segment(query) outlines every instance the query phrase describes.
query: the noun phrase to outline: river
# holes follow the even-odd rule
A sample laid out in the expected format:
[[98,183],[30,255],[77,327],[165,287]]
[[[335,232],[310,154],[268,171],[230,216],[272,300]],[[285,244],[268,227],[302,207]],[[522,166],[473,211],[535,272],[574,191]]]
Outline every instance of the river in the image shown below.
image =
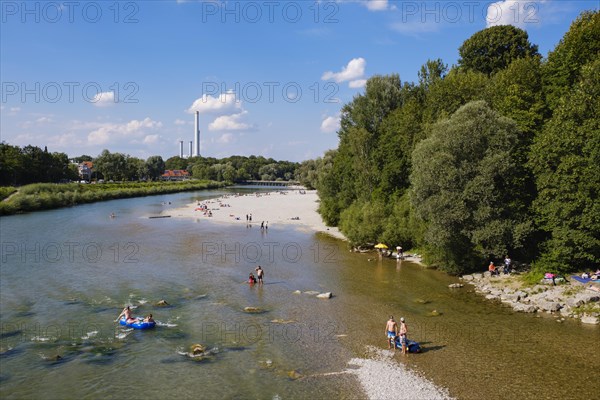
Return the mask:
[[[221,190],[117,200],[1,218],[0,321],[0,395],[3,399],[40,398],[166,398],[258,398],[262,399],[365,398],[364,392],[352,374],[336,374],[348,370],[348,360],[365,356],[368,346],[386,347],[383,331],[389,314],[406,317],[411,338],[423,344],[423,354],[394,357],[459,399],[551,398],[574,399],[599,398],[594,386],[600,366],[597,350],[600,328],[569,320],[558,324],[553,316],[519,314],[506,307],[488,302],[467,287],[453,290],[446,287],[457,279],[404,261],[374,259],[374,255],[350,253],[344,242],[282,226],[270,226],[267,233],[255,226],[214,224],[206,219],[147,218],[197,200],[217,196],[228,191]],[[135,315],[153,314],[159,325],[154,330],[140,331],[120,327],[113,321],[126,303],[135,306]],[[265,269],[265,285],[250,286],[244,281],[259,263]],[[210,355],[201,359],[184,355],[195,342],[208,347]],[[306,291],[333,292],[333,299],[320,300]],[[245,312],[244,307],[256,307],[259,312]],[[162,299],[170,304],[166,307],[155,306]]]

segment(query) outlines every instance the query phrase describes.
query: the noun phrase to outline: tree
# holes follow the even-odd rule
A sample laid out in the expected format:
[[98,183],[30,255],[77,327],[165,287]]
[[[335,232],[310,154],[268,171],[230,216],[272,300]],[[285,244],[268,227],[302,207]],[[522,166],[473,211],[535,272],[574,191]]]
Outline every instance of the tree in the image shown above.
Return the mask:
[[478,100],[487,100],[487,95],[490,79],[484,74],[480,72],[469,70],[465,71],[454,67],[443,79],[437,80],[428,87],[423,112],[423,121],[426,123],[434,123],[440,119],[446,119],[464,105],[471,101]]
[[426,88],[441,79],[443,79],[448,71],[448,67],[446,63],[445,65],[442,60],[438,58],[439,59],[433,60],[428,60],[420,69],[418,74],[420,86]]
[[600,10],[583,12],[571,25],[569,30],[564,36],[554,50],[549,53],[544,68],[544,85],[547,93],[548,103],[551,109],[557,107],[562,96],[569,92],[570,88],[579,81],[582,66],[586,65],[599,57],[600,53]]
[[534,203],[538,223],[548,236],[548,240],[543,244],[541,256],[537,264],[548,270],[567,272],[572,270],[597,268],[600,264],[600,204],[597,200],[600,196],[600,59],[582,68],[580,81],[560,102],[551,119],[544,128],[541,134],[536,137],[531,150],[531,163],[536,179],[538,196]]
[[509,65],[516,59],[528,57],[539,56],[538,47],[529,42],[527,32],[512,25],[501,25],[491,27],[478,32],[473,35],[463,43],[459,49],[460,58],[459,65],[466,69],[480,72],[489,76],[505,68]]
[[80,155],[82,156],[75,157],[73,158],[73,162],[78,163],[78,164],[83,162],[86,161],[93,161],[93,159],[91,156],[87,155]]
[[459,273],[474,267],[486,257],[502,257],[510,250],[521,247],[531,229],[524,208],[512,194],[523,188],[511,186],[513,176],[520,174],[522,166],[517,163],[514,156],[514,147],[519,133],[515,122],[496,113],[482,100],[462,106],[450,119],[438,122],[428,130],[426,139],[420,142],[413,153],[411,181],[412,185],[411,202],[417,214],[426,224],[425,241],[433,256],[447,271]]
[[126,180],[129,174],[126,156],[120,153],[111,153],[106,149],[95,159],[95,168],[103,175],[106,180]]
[[165,161],[165,170],[186,170],[188,166],[188,160],[184,158],[182,158],[178,156],[175,156],[170,158]]
[[10,145],[4,142],[0,142],[0,186],[16,185],[21,183],[25,174],[26,168],[24,162],[24,158],[19,147]]
[[150,156],[146,161],[146,168],[149,179],[154,180],[158,179],[165,171],[165,163],[161,156]]

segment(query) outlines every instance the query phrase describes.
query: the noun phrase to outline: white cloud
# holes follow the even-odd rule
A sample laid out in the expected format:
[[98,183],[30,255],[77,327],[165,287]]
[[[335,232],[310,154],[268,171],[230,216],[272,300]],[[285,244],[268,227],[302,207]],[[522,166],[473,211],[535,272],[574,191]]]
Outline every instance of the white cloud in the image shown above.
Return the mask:
[[236,94],[232,91],[228,91],[220,94],[217,98],[206,94],[195,100],[192,105],[188,108],[187,113],[193,113],[198,110],[201,113],[208,113],[229,114],[233,112],[237,112],[243,108],[241,102],[236,98]]
[[107,107],[111,106],[115,104],[115,97],[114,92],[110,91],[112,92],[105,92],[97,93],[94,97],[92,101],[93,104],[98,107]]
[[360,88],[364,87],[367,81],[366,79],[357,79],[359,80],[354,80],[349,82],[349,87],[352,88]]
[[0,111],[2,111],[4,116],[14,116],[21,111],[21,108],[19,107],[10,107],[8,110],[8,112],[5,112],[6,108],[5,106],[0,106]]
[[88,134],[87,138],[89,144],[96,145],[102,145],[113,142],[134,139],[142,137],[146,135],[146,132],[155,130],[162,127],[162,123],[151,119],[147,117],[143,120],[132,120],[126,123],[121,124],[109,123],[104,123],[98,124],[97,128]]
[[176,119],[174,122],[174,124],[179,126],[184,125],[186,125],[186,121],[180,119]]
[[335,116],[328,116],[324,118],[321,124],[320,130],[325,133],[333,133],[340,129],[340,116],[339,114]]
[[212,122],[208,125],[208,129],[212,131],[220,131],[243,130],[247,130],[252,129],[252,126],[246,123],[240,122],[240,120],[243,116],[247,114],[247,111],[243,111],[236,114],[219,116]]
[[371,11],[382,11],[387,10],[389,6],[388,1],[389,0],[367,0],[365,4],[366,7]]
[[38,118],[36,121],[36,123],[40,124],[53,122],[53,120],[51,118],[43,116],[43,117]]
[[486,19],[487,27],[502,25],[513,25],[522,28],[529,24],[539,24],[540,22],[538,17],[539,5],[536,3],[544,3],[545,1],[534,2],[530,1],[523,1],[507,0],[505,1],[499,1],[488,5]]
[[225,133],[221,135],[217,140],[218,143],[228,144],[232,142],[234,139],[234,135],[231,133]]
[[143,143],[146,144],[150,145],[155,144],[157,143],[160,137],[158,134],[155,134],[151,135],[146,135],[144,138]]
[[328,80],[332,79],[338,83],[355,80],[363,77],[365,69],[366,64],[366,60],[361,57],[352,59],[346,66],[342,67],[342,71],[335,73],[337,72],[328,71],[323,74],[321,80]]

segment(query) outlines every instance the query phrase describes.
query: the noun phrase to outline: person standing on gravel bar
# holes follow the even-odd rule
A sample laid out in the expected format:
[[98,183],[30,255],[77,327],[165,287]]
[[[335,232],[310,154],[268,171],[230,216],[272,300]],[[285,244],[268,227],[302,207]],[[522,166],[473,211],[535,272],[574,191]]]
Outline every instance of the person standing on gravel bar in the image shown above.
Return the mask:
[[390,315],[389,319],[386,324],[385,333],[387,337],[388,345],[388,349],[394,348],[395,350],[395,344],[394,342],[396,337],[398,333],[398,328],[397,324],[394,319],[393,316]]

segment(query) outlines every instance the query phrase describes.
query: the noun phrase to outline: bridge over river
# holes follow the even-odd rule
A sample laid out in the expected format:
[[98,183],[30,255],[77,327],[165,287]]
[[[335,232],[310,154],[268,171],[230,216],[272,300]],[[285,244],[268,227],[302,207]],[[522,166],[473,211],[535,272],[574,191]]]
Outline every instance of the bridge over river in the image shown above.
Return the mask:
[[296,188],[305,188],[297,181],[275,181],[253,180],[248,180],[236,183],[236,185],[251,186],[277,187]]

